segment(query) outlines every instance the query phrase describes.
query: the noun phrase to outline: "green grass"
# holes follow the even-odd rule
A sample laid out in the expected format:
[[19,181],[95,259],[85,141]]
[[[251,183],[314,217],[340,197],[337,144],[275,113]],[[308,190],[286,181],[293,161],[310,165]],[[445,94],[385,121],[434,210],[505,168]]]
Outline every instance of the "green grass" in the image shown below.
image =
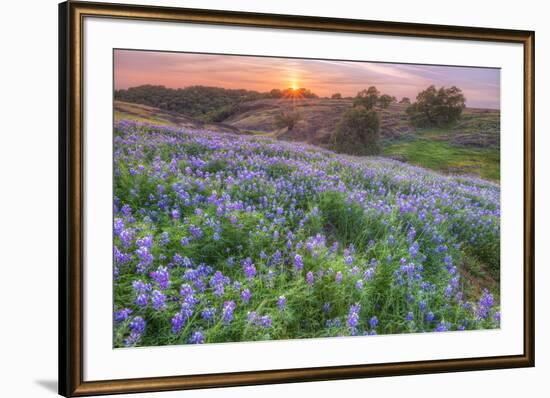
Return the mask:
[[398,141],[388,142],[384,145],[383,154],[390,157],[394,157],[413,164],[445,173],[456,174],[470,174],[479,176],[483,178],[496,181],[500,180],[500,152],[498,148],[471,148],[454,145],[447,141],[448,129],[431,129],[422,132],[412,138],[408,137]]

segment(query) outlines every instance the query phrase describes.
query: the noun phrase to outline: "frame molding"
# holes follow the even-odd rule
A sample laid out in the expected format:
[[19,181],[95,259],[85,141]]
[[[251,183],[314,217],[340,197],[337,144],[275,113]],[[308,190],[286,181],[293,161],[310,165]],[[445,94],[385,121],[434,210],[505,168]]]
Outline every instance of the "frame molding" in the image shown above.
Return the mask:
[[[533,367],[535,361],[534,204],[534,85],[535,59],[534,52],[535,32],[528,31],[389,22],[208,10],[68,1],[59,5],[59,328],[59,393],[67,397],[91,395],[174,390],[357,378],[524,367]],[[82,117],[82,24],[84,17],[98,17],[230,25],[339,32],[345,32],[514,43],[522,43],[524,50],[524,323],[524,350],[523,355],[346,366],[243,372],[231,373],[83,382],[83,295],[83,265],[82,250],[83,244]]]

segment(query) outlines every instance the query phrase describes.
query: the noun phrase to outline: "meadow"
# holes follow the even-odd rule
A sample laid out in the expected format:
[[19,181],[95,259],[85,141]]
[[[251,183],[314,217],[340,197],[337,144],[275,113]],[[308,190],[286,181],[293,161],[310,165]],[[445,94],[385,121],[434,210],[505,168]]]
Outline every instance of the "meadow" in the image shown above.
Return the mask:
[[347,156],[305,143],[292,143],[259,136],[216,132],[202,129],[151,124],[135,121],[116,121],[114,135],[114,347],[332,337],[406,333],[440,332],[498,328],[500,323],[499,295],[500,241],[500,186],[480,178],[445,175],[387,158]]

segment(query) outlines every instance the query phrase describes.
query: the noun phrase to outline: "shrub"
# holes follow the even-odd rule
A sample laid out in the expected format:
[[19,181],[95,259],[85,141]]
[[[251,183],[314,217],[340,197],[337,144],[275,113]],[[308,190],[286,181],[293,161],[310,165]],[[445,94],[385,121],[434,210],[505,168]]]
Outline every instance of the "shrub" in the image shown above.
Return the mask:
[[396,101],[396,98],[387,94],[383,94],[383,95],[379,97],[378,102],[381,108],[387,108],[391,103]]
[[347,111],[337,125],[336,130],[333,136],[333,142],[336,151],[356,155],[374,155],[380,153],[381,149],[379,142],[380,116],[374,111],[361,106],[357,106]]
[[331,98],[334,99],[342,99],[342,97],[341,93],[335,93],[333,94],[332,94]]
[[461,90],[454,86],[448,88],[442,87],[438,89],[432,85],[417,95],[416,102],[411,105],[407,108],[407,112],[413,125],[417,127],[424,127],[443,126],[458,120],[461,116],[462,112],[465,107],[465,98]]
[[403,97],[400,101],[399,103],[402,104],[411,104],[411,101],[409,97]]
[[362,106],[369,110],[373,108],[377,104],[380,93],[378,89],[374,86],[370,86],[367,90],[363,90],[358,92],[353,102],[354,107],[357,106]]
[[280,128],[284,128],[286,127],[289,131],[293,129],[299,121],[301,117],[300,113],[296,111],[290,111],[288,112],[282,111],[276,115],[276,125]]

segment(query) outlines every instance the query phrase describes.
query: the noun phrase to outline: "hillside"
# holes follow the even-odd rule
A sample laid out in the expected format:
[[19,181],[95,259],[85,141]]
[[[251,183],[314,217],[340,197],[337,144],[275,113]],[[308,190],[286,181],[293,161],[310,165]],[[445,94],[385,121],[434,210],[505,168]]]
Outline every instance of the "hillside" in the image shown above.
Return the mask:
[[[223,121],[242,130],[258,131],[269,133],[279,138],[292,141],[299,141],[326,147],[330,145],[330,137],[343,113],[352,107],[352,99],[303,99],[294,101],[286,99],[261,99],[263,100],[250,101],[240,104],[233,115]],[[387,138],[396,138],[413,131],[408,123],[404,105],[393,104],[387,109],[381,111],[382,115],[381,136]],[[277,116],[282,112],[299,112],[300,118],[298,123],[290,132],[277,126]]]
[[[406,112],[406,105],[391,104],[387,109],[378,109],[381,115],[381,137],[384,156],[439,171],[444,173],[477,175],[487,179],[498,180],[500,176],[500,112],[495,110],[466,108],[460,121],[453,125],[445,128],[417,130],[410,125]],[[115,101],[115,120],[126,119],[193,129],[201,129],[234,134],[261,135],[273,137],[281,140],[302,142],[331,149],[331,136],[343,114],[352,107],[352,99],[319,99],[302,99],[294,101],[289,99],[265,99],[246,101],[234,106],[220,123],[206,122],[174,112],[163,110],[150,106],[119,101]],[[292,130],[280,127],[276,118],[284,112],[296,112],[300,115],[298,123]]]
[[163,110],[150,106],[114,100],[114,111],[115,121],[125,120],[129,120],[149,123],[157,125],[162,125],[180,127],[188,129],[201,130],[206,130],[225,133],[239,134],[240,130],[230,125],[222,123],[206,123],[190,117],[178,113]]

